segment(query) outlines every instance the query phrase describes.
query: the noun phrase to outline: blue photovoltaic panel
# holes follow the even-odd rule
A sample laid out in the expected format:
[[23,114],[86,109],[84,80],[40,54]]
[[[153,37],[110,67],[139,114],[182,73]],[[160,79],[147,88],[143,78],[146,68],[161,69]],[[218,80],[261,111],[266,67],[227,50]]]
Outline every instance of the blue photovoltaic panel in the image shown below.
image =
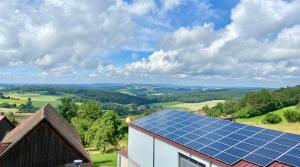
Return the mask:
[[297,145],[299,143],[296,141],[291,140],[284,138],[278,138],[276,139],[272,142],[279,144],[288,146],[292,147]]
[[298,167],[299,167],[300,163],[300,158],[299,158],[292,156],[288,155],[284,155],[278,159],[279,161],[284,163]]
[[300,149],[299,149],[293,148],[295,149],[290,150],[287,154],[297,157],[299,157],[300,159]]
[[201,151],[200,152],[212,157],[218,154],[220,151],[212,148],[210,147],[205,147],[197,151]]
[[264,147],[268,149],[274,150],[278,152],[283,153],[289,150],[290,149],[292,148],[290,147],[274,143],[270,143],[264,146]]
[[282,154],[280,153],[279,152],[264,148],[261,148],[257,150],[253,153],[255,153],[259,155],[265,155],[263,156],[267,157],[271,159],[274,159],[280,156]]
[[215,158],[220,160],[228,164],[232,164],[240,160],[241,159],[237,157],[230,154],[224,153],[220,153],[222,154],[217,155]]
[[270,164],[273,160],[253,153],[254,154],[251,154],[246,157],[245,156],[245,160],[247,160],[254,163],[262,166],[266,166]]
[[229,149],[225,151],[227,153],[235,156],[241,158],[249,154],[249,152],[247,152],[247,151],[232,147],[232,148]]
[[175,110],[167,110],[155,113],[151,115],[132,122],[132,125],[134,125],[160,136],[184,146],[188,148],[211,157],[232,166],[233,164],[241,160],[245,160],[261,166],[265,166],[277,161],[293,166],[300,166],[300,136],[293,134],[251,126],[231,122],[231,121],[197,115],[187,112],[183,112]]

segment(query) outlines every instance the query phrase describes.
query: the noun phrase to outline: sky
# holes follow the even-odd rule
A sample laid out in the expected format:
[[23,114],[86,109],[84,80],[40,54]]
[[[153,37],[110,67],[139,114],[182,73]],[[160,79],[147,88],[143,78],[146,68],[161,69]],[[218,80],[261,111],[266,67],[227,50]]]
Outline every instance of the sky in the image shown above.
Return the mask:
[[210,86],[280,87],[300,84],[300,0],[100,0],[10,0],[0,2],[0,83],[135,83]]

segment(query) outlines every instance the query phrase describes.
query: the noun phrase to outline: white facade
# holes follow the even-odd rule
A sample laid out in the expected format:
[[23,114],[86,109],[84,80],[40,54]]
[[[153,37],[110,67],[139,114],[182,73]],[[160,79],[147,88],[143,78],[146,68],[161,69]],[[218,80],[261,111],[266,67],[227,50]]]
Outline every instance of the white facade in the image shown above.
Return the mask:
[[129,127],[128,151],[129,167],[179,167],[179,154],[182,154],[195,160],[203,164],[207,167],[218,167],[217,165],[193,155],[170,144],[155,138],[152,136],[146,134],[131,127]]

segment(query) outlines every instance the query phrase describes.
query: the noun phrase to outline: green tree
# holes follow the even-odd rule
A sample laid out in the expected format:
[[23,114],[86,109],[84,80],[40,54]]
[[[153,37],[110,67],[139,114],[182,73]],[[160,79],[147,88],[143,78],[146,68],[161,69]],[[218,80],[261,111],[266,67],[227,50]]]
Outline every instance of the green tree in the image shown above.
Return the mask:
[[4,97],[4,96],[3,92],[0,92],[0,99],[3,99]]
[[79,133],[84,145],[88,145],[89,144],[87,140],[86,139],[86,134],[90,127],[92,126],[93,122],[92,120],[84,118],[81,118],[77,116],[75,118],[74,116],[71,120],[72,125],[74,126]]
[[282,119],[279,115],[272,113],[268,113],[262,121],[262,123],[267,124],[277,124],[281,122],[282,120]]
[[78,105],[75,102],[72,97],[62,97],[60,100],[60,104],[58,106],[59,111],[62,116],[70,122],[71,120],[71,118],[75,117],[77,114],[78,109]]
[[296,122],[300,120],[300,112],[295,109],[286,109],[288,110],[284,111],[284,117],[286,118],[288,122]]
[[93,124],[91,128],[87,131],[85,139],[92,146],[104,152],[105,152],[107,148],[111,145],[113,146],[117,145],[118,141],[120,138],[120,128],[121,122],[117,114],[113,112],[109,111],[103,114],[101,118],[97,119]]
[[33,105],[32,106],[32,102],[31,98],[28,98],[26,104],[27,107],[32,107]]
[[251,109],[249,113],[250,117],[264,114],[268,112],[273,111],[278,108],[278,103],[274,97],[272,92],[266,90],[262,90],[264,91],[255,92],[247,94],[240,102],[240,106],[242,106],[242,108],[246,107],[250,109]]
[[102,114],[100,103],[99,103],[95,101],[90,101],[86,102],[80,105],[78,112],[78,117],[91,120],[93,121],[99,118]]
[[17,125],[17,122],[14,114],[12,113],[14,112],[7,112],[2,114],[2,115],[6,116],[9,121],[14,125]]

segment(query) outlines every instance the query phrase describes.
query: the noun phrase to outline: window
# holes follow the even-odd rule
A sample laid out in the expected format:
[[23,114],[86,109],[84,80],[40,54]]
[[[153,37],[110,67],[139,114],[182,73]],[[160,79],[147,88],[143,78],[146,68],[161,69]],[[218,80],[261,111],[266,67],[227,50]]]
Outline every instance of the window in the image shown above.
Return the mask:
[[206,165],[199,162],[195,160],[184,155],[179,153],[179,167],[206,167]]

